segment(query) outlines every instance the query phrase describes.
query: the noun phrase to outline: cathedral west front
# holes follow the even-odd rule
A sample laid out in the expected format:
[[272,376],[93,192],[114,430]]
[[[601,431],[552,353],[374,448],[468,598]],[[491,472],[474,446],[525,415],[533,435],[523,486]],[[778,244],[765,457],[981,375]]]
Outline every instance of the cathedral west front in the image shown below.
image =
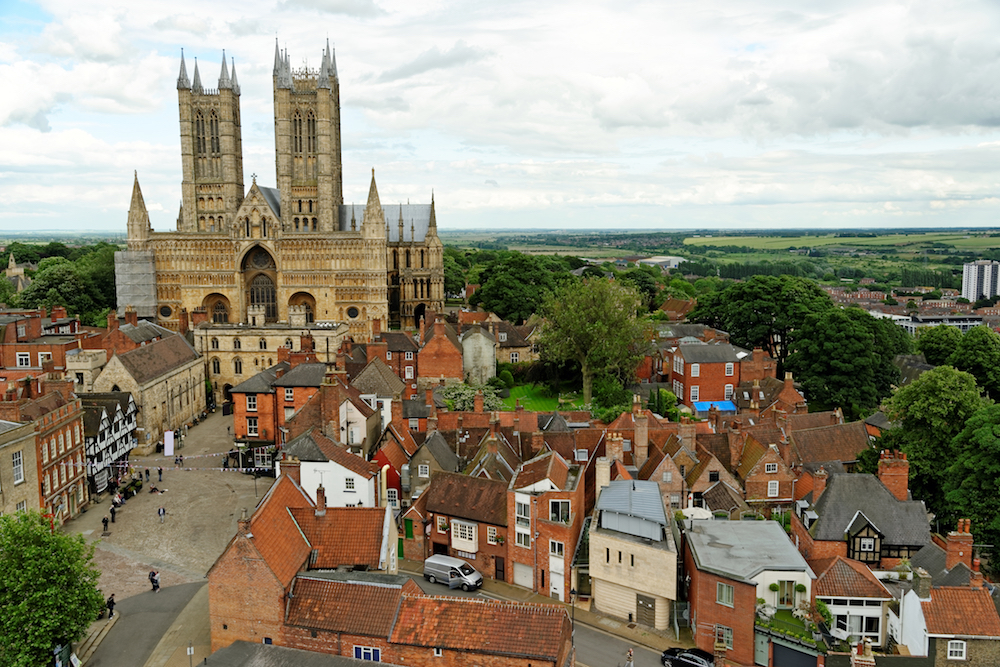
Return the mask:
[[204,87],[196,61],[190,80],[183,54],[177,83],[182,163],[181,205],[175,231],[153,232],[136,174],[129,213],[127,250],[115,254],[119,311],[132,306],[139,314],[175,331],[202,321],[258,326],[303,321],[309,324],[331,322],[346,324],[355,338],[364,339],[380,330],[415,327],[426,310],[442,311],[444,299],[442,243],[438,237],[434,203],[381,206],[373,171],[366,205],[347,205],[343,203],[339,82],[334,52],[327,44],[318,69],[292,69],[288,53],[275,49],[273,77],[276,188],[244,183],[240,112],[240,89],[235,68],[223,59],[216,89]]

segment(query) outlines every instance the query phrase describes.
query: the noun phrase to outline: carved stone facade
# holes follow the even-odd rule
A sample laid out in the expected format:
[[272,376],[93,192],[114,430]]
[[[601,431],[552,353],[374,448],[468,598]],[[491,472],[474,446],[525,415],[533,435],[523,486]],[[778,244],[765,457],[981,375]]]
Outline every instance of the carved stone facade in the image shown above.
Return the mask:
[[304,310],[308,322],[344,322],[355,337],[366,338],[391,326],[415,327],[426,310],[441,311],[444,302],[443,249],[437,233],[433,196],[429,205],[413,204],[381,207],[373,173],[367,205],[343,205],[339,84],[334,52],[326,45],[319,70],[291,69],[289,54],[276,50],[273,77],[277,189],[257,185],[255,177],[248,191],[244,191],[239,82],[223,58],[217,89],[203,88],[197,64],[191,81],[182,56],[178,83],[182,164],[182,203],[174,232],[153,232],[136,177],[128,220],[128,251],[121,253],[121,266],[132,265],[134,272],[155,274],[141,281],[119,269],[119,309],[142,302],[159,324],[178,331],[186,328],[186,320],[198,313],[216,323],[289,323],[295,306]]

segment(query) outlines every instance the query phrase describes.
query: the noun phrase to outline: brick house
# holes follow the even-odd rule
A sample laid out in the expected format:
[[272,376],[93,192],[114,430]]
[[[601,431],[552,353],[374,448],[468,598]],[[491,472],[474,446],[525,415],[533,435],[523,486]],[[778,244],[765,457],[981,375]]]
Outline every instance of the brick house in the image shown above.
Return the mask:
[[419,347],[413,336],[404,332],[383,332],[375,335],[373,342],[367,344],[373,349],[369,355],[369,359],[379,356],[397,377],[405,383],[405,389],[402,397],[407,400],[417,394],[416,380],[421,374],[420,366]]
[[809,559],[822,559],[840,556],[859,561],[875,569],[889,570],[899,565],[902,559],[912,559],[930,540],[930,528],[926,509],[922,501],[910,500],[906,482],[908,463],[903,454],[883,452],[879,465],[879,476],[841,473],[814,477],[814,486],[810,503],[796,503],[796,515],[791,518],[792,530],[801,552]]
[[831,559],[811,561],[810,565],[817,575],[813,588],[815,598],[824,602],[835,619],[830,631],[837,630],[847,634],[847,641],[854,643],[868,639],[875,647],[883,647],[888,636],[886,620],[889,605],[894,599],[892,592],[862,563],[838,556]]
[[95,350],[101,348],[101,337],[98,330],[82,328],[77,317],[68,317],[64,307],[54,307],[50,317],[45,309],[0,312],[0,362],[3,366],[2,377],[9,383],[29,376],[38,377],[43,371],[65,372],[68,355],[79,349]]
[[473,477],[457,473],[435,472],[429,487],[403,516],[404,550],[408,559],[421,561],[431,554],[443,554],[463,559],[471,564],[486,577],[506,581],[507,527],[507,484],[502,481]]
[[[713,653],[717,636],[727,646],[726,660],[741,665],[755,664],[755,608],[757,599],[761,598],[780,609],[792,609],[804,600],[811,600],[811,585],[815,575],[776,521],[723,521],[695,520],[685,532],[685,574],[689,579],[687,595],[689,602],[694,641],[699,648]],[[805,586],[805,592],[796,591],[796,586]],[[771,591],[771,584],[777,584],[778,591]]]
[[393,506],[390,497],[389,504],[394,507],[408,507],[410,503],[409,497],[404,497],[402,490],[402,474],[404,467],[409,475],[409,463],[412,456],[417,450],[418,446],[409,430],[400,428],[394,423],[390,423],[383,433],[379,448],[372,457],[372,462],[376,463],[381,467],[388,466],[385,485],[388,493],[390,489],[396,491],[397,504]]
[[794,487],[798,477],[785,460],[783,453],[787,456],[789,449],[786,443],[764,445],[752,435],[748,434],[737,474],[742,481],[745,501],[758,511],[769,515],[772,510],[789,509],[794,501]]
[[611,482],[599,494],[589,532],[589,574],[591,578],[594,608],[609,615],[663,630],[668,628],[673,601],[677,598],[677,550],[670,531],[667,510],[657,483],[649,481],[620,480]]
[[532,343],[526,339],[518,327],[509,322],[502,320],[498,321],[491,321],[486,324],[496,340],[496,362],[501,363],[514,363],[529,362],[537,360],[537,353]]
[[325,499],[329,507],[384,507],[382,485],[379,465],[350,452],[322,434],[319,429],[313,428],[284,445],[282,449],[282,460],[276,462],[276,474],[286,471],[292,466],[297,466],[297,470],[293,473],[303,490],[314,500],[317,487],[323,486],[326,490]]
[[401,484],[404,501],[412,505],[429,486],[434,472],[460,472],[461,461],[439,430],[430,432],[411,457],[409,463],[405,464],[401,476]]
[[717,344],[696,343],[678,344],[664,358],[664,374],[670,383],[679,402],[691,407],[696,403],[727,401],[731,401],[736,388],[740,381],[740,361],[750,353],[729,343]]
[[34,425],[37,450],[35,454],[36,469],[35,473],[40,492],[38,509],[49,515],[60,525],[87,508],[89,501],[86,477],[86,459],[84,443],[84,412],[81,401],[72,394],[73,382],[68,380],[35,380],[25,378],[7,389],[0,401],[0,419],[10,422],[30,422]]
[[426,329],[417,357],[419,361],[419,375],[414,367],[414,377],[402,377],[407,384],[420,383],[424,385],[436,383],[442,378],[449,384],[461,383],[464,379],[464,372],[462,354],[462,344],[453,327],[439,317]]
[[583,470],[579,465],[570,465],[559,453],[548,451],[521,465],[508,485],[507,504],[507,516],[515,518],[513,539],[508,541],[508,559],[511,565],[508,581],[562,601],[568,600],[571,587],[572,562],[586,513]]

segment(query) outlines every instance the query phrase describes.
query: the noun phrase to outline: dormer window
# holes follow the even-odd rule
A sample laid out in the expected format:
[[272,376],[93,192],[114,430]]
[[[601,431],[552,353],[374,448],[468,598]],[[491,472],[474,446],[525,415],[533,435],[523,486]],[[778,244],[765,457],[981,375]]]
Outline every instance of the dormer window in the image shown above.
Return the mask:
[[506,332],[500,332],[498,336],[500,342],[506,342],[507,338],[507,336]]

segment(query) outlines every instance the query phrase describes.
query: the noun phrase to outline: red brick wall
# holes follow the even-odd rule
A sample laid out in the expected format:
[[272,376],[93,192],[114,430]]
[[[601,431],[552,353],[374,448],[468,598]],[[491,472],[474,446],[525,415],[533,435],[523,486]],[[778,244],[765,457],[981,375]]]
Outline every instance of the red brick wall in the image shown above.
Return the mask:
[[[410,667],[431,667],[476,665],[483,667],[538,667],[560,665],[564,664],[562,660],[557,663],[536,658],[520,658],[509,656],[489,655],[444,649],[441,657],[435,657],[433,647],[422,647],[394,645],[392,651],[392,657],[391,662],[406,665]],[[391,660],[383,655],[382,662]]]
[[276,637],[274,643],[286,647],[354,658],[354,646],[361,646],[381,649],[380,661],[397,663],[396,659],[390,660],[390,656],[394,655],[392,646],[385,637],[374,637],[317,630],[314,638],[311,629],[294,626],[285,625],[280,640]]
[[799,518],[793,514],[791,520],[791,526],[793,541],[797,543],[799,552],[808,560],[830,558],[838,555],[847,557],[847,541],[815,541],[806,529]]
[[[462,356],[461,350],[456,348],[443,332],[436,332],[434,336],[426,343],[416,356],[419,357],[419,373],[418,377],[428,380],[435,380],[441,378],[462,380],[464,376]],[[443,323],[437,323],[433,326],[443,328]],[[407,380],[403,382],[411,383],[416,380]]]
[[257,550],[245,538],[237,537],[235,541],[219,559],[208,574],[209,583],[210,627],[213,653],[239,639],[260,644],[265,637],[270,637],[276,644],[282,641],[284,614],[284,590]]
[[664,360],[664,370],[671,369],[667,377],[667,382],[680,381],[684,386],[684,397],[678,397],[680,402],[690,405],[691,386],[699,386],[699,394],[698,401],[720,401],[725,400],[725,385],[732,385],[734,392],[740,381],[740,366],[739,362],[734,362],[733,375],[725,376],[725,363],[699,363],[699,377],[691,377],[691,363],[685,363],[683,373],[675,373],[672,369],[672,359]]
[[[264,440],[275,441],[275,434],[279,432],[275,407],[275,399],[277,394],[273,393],[256,394],[257,400],[256,411],[247,411],[246,394],[233,393],[233,433],[235,438],[240,439],[248,438],[255,440]],[[248,436],[247,417],[257,417],[258,421],[257,436]]]
[[[496,579],[496,557],[506,557],[506,550],[507,528],[503,526],[496,526],[498,538],[498,544],[488,544],[488,524],[482,523],[477,523],[478,535],[478,551],[475,559],[469,559],[459,553],[451,547],[451,532],[443,533],[438,532],[437,527],[438,517],[442,517],[450,524],[452,517],[447,515],[431,513],[429,518],[431,529],[426,545],[426,555],[434,553],[433,544],[444,545],[447,555],[463,559],[467,561],[486,578]],[[414,524],[414,542],[416,542],[417,522]],[[453,517],[461,521],[469,521],[458,517]],[[503,544],[499,543],[500,538],[504,539]],[[418,551],[415,544],[412,551]],[[510,566],[505,566],[505,575],[507,570]],[[404,551],[407,549],[404,539]],[[424,556],[420,556],[419,560],[423,560]]]
[[[745,481],[745,497],[748,502],[755,500],[770,503],[780,502],[787,506],[793,496],[796,476],[783,462],[780,455],[769,448],[768,452],[763,456],[751,470]],[[778,495],[772,498],[768,496],[768,486],[770,481],[778,481]],[[777,464],[777,473],[766,473],[766,467],[768,463]]]
[[[293,414],[297,412],[314,396],[318,393],[319,389],[316,387],[295,387],[291,388],[293,392],[293,400],[289,402],[285,400],[285,387],[275,387],[274,399],[277,424],[282,427],[286,427],[285,412],[286,408],[291,407],[294,409]],[[272,433],[269,429],[269,439]],[[261,401],[259,396],[258,403]]]
[[[715,625],[722,625],[733,629],[733,649],[727,652],[726,660],[743,665],[752,665],[754,661],[754,622],[756,599],[756,586],[729,579],[707,572],[701,571],[696,567],[689,545],[686,545],[685,572],[691,579],[689,593],[695,643],[698,647],[711,653],[714,651]],[[719,582],[734,586],[734,603],[732,607],[717,603],[717,586]]]

